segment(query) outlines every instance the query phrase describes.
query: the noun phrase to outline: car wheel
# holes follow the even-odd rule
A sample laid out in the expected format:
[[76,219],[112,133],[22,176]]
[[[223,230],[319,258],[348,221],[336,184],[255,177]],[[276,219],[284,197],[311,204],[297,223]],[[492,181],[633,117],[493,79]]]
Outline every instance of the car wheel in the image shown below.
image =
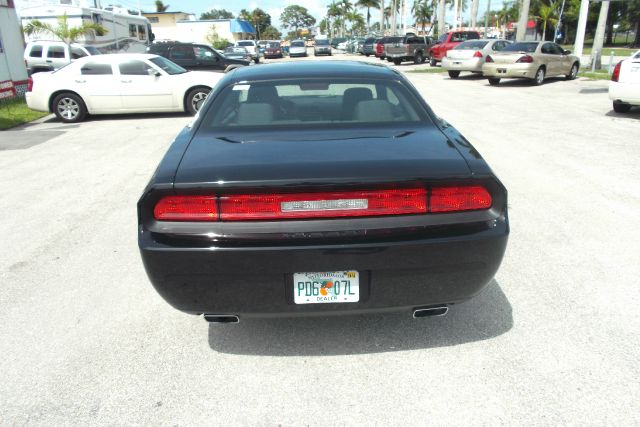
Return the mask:
[[56,116],[62,121],[66,123],[73,123],[81,121],[86,117],[87,113],[86,107],[82,99],[78,95],[71,93],[62,93],[53,99],[53,110]]
[[414,58],[414,63],[416,64],[420,64],[424,62],[423,56],[421,52],[417,52]]
[[254,61],[257,65],[260,61],[260,58],[258,57],[259,58],[255,58]]
[[402,63],[401,59],[393,59],[393,63],[396,65],[401,65],[401,61]]
[[545,71],[543,67],[540,67],[536,72],[535,76],[533,81],[535,85],[541,85],[544,83],[545,75]]
[[197,113],[206,99],[211,89],[206,87],[199,87],[194,89],[193,89],[187,94],[186,101],[186,108],[187,112],[194,116]]
[[371,55],[369,54],[365,54],[366,57],[369,57]]
[[500,82],[500,78],[493,77],[489,77],[488,80],[490,85],[495,86],[499,84]]
[[437,66],[437,60],[435,58],[431,57],[429,62],[431,67],[433,67]]
[[567,80],[572,80],[576,78],[579,70],[579,66],[578,63],[574,63],[570,71],[570,72],[566,77]]
[[449,70],[448,73],[449,77],[453,79],[455,79],[459,77],[460,73],[460,71],[455,71]]
[[614,102],[613,104],[613,108],[615,112],[620,113],[628,113],[631,109],[631,105],[627,104],[620,103],[618,102]]

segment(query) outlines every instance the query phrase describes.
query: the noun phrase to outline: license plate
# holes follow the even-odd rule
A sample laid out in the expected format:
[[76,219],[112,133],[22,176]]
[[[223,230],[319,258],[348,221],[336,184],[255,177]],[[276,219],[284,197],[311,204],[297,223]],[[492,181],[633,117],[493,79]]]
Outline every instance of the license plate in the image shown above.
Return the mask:
[[506,69],[498,68],[497,71],[499,73],[506,73]]
[[356,271],[340,271],[336,272],[325,272],[293,273],[293,292],[295,304],[312,304],[359,302],[359,273]]

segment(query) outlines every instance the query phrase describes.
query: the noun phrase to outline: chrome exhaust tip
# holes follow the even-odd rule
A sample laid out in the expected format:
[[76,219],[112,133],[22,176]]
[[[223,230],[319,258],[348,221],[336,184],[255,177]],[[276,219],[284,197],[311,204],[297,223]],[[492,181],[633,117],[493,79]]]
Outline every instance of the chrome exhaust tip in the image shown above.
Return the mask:
[[448,305],[438,305],[436,306],[418,308],[413,310],[413,318],[432,317],[443,316],[447,314],[449,309]]
[[226,315],[208,314],[204,314],[204,318],[207,322],[212,323],[238,323],[240,318],[236,315]]

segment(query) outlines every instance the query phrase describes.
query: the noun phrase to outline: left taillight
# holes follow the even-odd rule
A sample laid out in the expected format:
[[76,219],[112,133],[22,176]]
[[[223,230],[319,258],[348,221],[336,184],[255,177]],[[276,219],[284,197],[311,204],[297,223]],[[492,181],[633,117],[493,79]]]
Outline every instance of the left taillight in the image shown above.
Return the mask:
[[154,208],[154,216],[156,220],[165,221],[218,221],[217,197],[213,196],[198,196],[180,195],[178,196],[167,196],[160,199],[156,204]]
[[195,195],[167,196],[160,199],[156,204],[154,210],[155,219],[161,221],[245,221],[299,219],[387,216],[453,212],[488,209],[492,206],[492,197],[483,186],[447,186],[446,187],[388,189],[307,193],[212,195]]
[[515,62],[518,63],[532,63],[534,62],[534,58],[533,57],[529,55],[526,55],[521,57]]
[[476,51],[473,56],[473,57],[478,58],[482,58],[483,56],[482,52],[480,51]]
[[615,66],[612,73],[611,80],[611,81],[618,82],[619,80],[620,72],[622,64],[623,61],[619,61]]
[[488,54],[485,60],[486,63],[492,63],[494,62],[493,58],[489,55]]
[[27,92],[31,92],[33,89],[33,78],[31,77],[29,77],[27,83]]

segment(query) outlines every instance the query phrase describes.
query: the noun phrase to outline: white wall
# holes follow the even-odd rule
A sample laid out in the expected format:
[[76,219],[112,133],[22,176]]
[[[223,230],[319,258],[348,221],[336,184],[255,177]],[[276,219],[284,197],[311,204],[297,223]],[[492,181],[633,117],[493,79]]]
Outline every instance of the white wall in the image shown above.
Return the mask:
[[2,51],[0,54],[0,81],[11,80],[15,82],[26,80],[28,77],[23,57],[24,43],[15,9],[4,7],[0,7],[0,36],[2,43]]
[[222,39],[226,39],[232,42],[240,39],[247,38],[247,34],[241,33],[230,33],[230,21],[178,21],[176,24],[176,40],[184,42],[191,42],[208,44],[206,37],[211,29],[212,26],[215,26],[218,36]]

